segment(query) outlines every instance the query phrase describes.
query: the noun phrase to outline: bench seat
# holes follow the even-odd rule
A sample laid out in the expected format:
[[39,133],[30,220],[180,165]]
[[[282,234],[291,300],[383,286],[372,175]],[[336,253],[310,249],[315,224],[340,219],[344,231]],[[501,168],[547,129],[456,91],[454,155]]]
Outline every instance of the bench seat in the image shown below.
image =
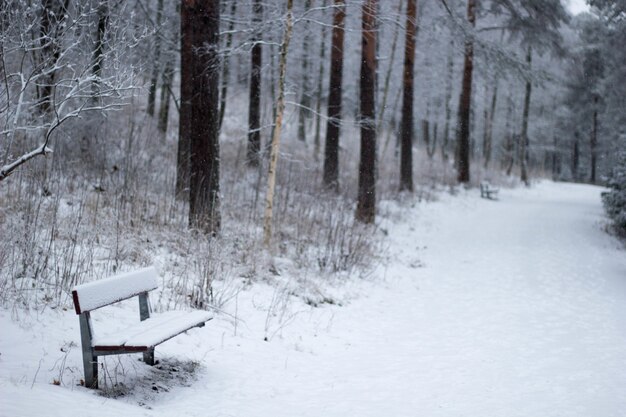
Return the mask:
[[212,319],[212,314],[208,312],[199,310],[190,312],[184,311],[171,311],[159,314],[152,315],[148,319],[139,322],[126,329],[109,334],[100,336],[96,335],[92,341],[92,345],[95,351],[115,351],[138,352],[146,351],[163,342],[194,327],[199,327],[203,326],[205,322]]

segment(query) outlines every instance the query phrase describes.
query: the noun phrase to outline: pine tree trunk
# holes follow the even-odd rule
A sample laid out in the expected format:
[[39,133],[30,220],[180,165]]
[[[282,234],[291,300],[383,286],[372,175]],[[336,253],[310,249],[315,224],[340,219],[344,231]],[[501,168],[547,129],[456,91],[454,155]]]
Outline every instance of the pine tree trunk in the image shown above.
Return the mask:
[[193,91],[192,79],[193,53],[193,33],[192,20],[193,18],[191,6],[192,2],[188,1],[181,2],[180,17],[181,45],[180,62],[181,69],[180,82],[180,101],[179,124],[179,135],[177,155],[176,197],[180,199],[186,198],[189,187],[191,132],[191,99]]
[[226,46],[225,44],[226,55],[223,63],[221,81],[221,83],[219,117],[219,121],[220,131],[223,122],[227,100],[228,86],[230,75],[230,51],[232,44],[234,25],[236,17],[237,4],[237,0],[231,0],[230,20],[226,37]]
[[[301,59],[302,63],[302,82],[298,116],[298,131],[297,136],[300,141],[306,141],[306,123],[310,116],[311,99],[309,93],[309,50],[309,25],[308,20],[305,20],[304,25],[304,38],[302,48],[302,55]],[[304,9],[305,14],[310,9],[311,5],[311,0],[305,0]]]
[[[470,131],[471,92],[472,84],[473,62],[473,38],[465,40],[465,49],[464,66],[461,93],[459,103],[457,135],[457,149],[456,153],[457,157],[456,165],[458,173],[457,181],[461,183],[468,183],[470,180],[470,167],[469,163],[470,141],[469,135]],[[468,22],[475,27],[475,14],[476,0],[468,0],[467,14]]]
[[412,160],[413,124],[414,69],[415,47],[416,15],[416,0],[408,0],[407,5],[406,18],[405,51],[403,73],[403,103],[402,108],[401,131],[400,186],[400,191],[413,191],[413,165]]
[[293,21],[292,13],[293,5],[293,0],[287,0],[287,9],[286,26],[280,51],[279,62],[278,96],[276,106],[276,112],[275,125],[271,145],[266,201],[264,217],[264,244],[269,247],[271,240],[275,185],[276,181],[276,172],[279,152],[280,138],[285,102],[285,83],[287,63],[287,56],[288,48],[291,37]]
[[335,0],[335,7],[333,21],[333,27],[331,49],[330,84],[329,83],[328,114],[324,159],[323,180],[324,185],[330,189],[338,191],[339,185],[338,179],[339,169],[338,156],[339,158],[339,142],[341,118],[343,57],[345,6],[344,0]]
[[189,223],[191,228],[199,230],[204,233],[214,235],[220,230],[219,185],[219,76],[220,72],[219,39],[219,27],[220,17],[219,0],[184,0],[189,6],[191,14],[191,29],[193,33],[192,82],[193,94],[191,98],[191,135],[189,215]]
[[[526,80],[526,86],[522,124],[522,129],[520,141],[520,168],[521,166],[520,174],[520,178],[523,183],[528,186],[529,185],[527,169],[528,157],[528,145],[529,141],[528,136],[528,124],[530,103],[532,88],[531,80]],[[526,61],[529,70],[531,69],[532,57],[532,50],[530,45],[527,50]]]
[[104,56],[104,44],[109,13],[106,3],[102,3],[98,8],[98,21],[95,45],[92,58],[92,73],[95,78],[92,84],[92,91],[94,100],[98,96]]
[[365,0],[362,11],[362,48],[360,82],[360,116],[361,146],[359,170],[359,184],[356,220],[366,223],[374,223],[376,210],[376,197],[375,193],[376,179],[376,120],[375,103],[376,81],[376,16],[377,0]]
[[496,77],[493,91],[492,95],[491,106],[489,114],[489,118],[487,123],[486,130],[485,141],[483,149],[484,155],[484,167],[488,168],[491,159],[492,149],[493,128],[496,109],[497,99],[498,85],[499,81],[497,77]]
[[[149,94],[148,98],[147,111],[150,116],[154,116],[156,96],[157,85],[160,68],[160,63],[161,59],[160,55],[161,43],[161,36],[159,31],[155,36],[154,58],[152,73],[149,88]],[[156,30],[160,31],[163,12],[163,0],[158,0],[157,5]]]
[[594,97],[594,103],[593,118],[591,136],[590,140],[591,154],[590,162],[591,166],[591,174],[590,179],[591,183],[596,183],[596,176],[597,154],[597,140],[598,118],[598,110],[597,108],[599,99],[596,94]]
[[449,157],[448,153],[449,135],[451,116],[452,78],[453,77],[454,65],[453,57],[454,43],[453,39],[451,37],[448,55],[447,68],[447,74],[445,98],[445,120],[442,144],[441,148],[442,158],[446,162]]
[[[394,62],[397,42],[399,34],[400,24],[395,25],[392,43],[391,46],[391,53],[388,68],[386,73],[383,91],[382,100],[379,112],[377,128],[378,134],[382,133],[381,129],[384,117],[389,90],[392,71],[395,67]],[[399,16],[402,10],[403,0],[399,0],[397,12]],[[415,43],[415,35],[413,41]],[[415,25],[415,18],[414,23]]]
[[260,161],[261,138],[260,137],[261,91],[262,46],[260,39],[260,33],[258,27],[262,23],[263,12],[261,0],[254,0],[254,19],[253,24],[257,31],[255,34],[254,43],[251,53],[250,84],[249,91],[249,115],[248,119],[249,125],[247,155],[247,163],[252,166],[258,166]]
[[170,103],[171,87],[174,74],[174,70],[171,58],[166,64],[163,74],[162,86],[160,100],[160,105],[158,125],[158,129],[165,134],[167,131]]
[[[318,161],[320,148],[321,120],[321,113],[322,93],[323,87],[324,65],[326,30],[326,25],[322,25],[321,32],[321,39],[319,59],[318,81],[317,88],[315,123],[314,150],[314,157],[316,161]],[[322,8],[325,9],[327,5],[327,1],[323,0]]]

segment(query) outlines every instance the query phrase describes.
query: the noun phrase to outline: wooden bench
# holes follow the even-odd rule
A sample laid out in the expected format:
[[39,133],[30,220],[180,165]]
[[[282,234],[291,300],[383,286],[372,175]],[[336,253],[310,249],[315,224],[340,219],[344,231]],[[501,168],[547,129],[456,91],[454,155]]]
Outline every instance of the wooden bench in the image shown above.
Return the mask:
[[[159,344],[194,327],[203,327],[205,322],[212,319],[212,313],[200,310],[191,312],[175,311],[152,315],[148,292],[158,288],[158,274],[154,266],[142,269],[74,287],[72,292],[75,309],[79,317],[84,370],[85,386],[92,388],[98,388],[98,356],[143,352],[143,361],[150,365],[154,365],[154,347]],[[93,330],[90,312],[97,309],[135,296],[139,299],[139,322],[121,331],[109,334],[96,334]]]
[[481,198],[494,199],[496,199],[499,191],[499,189],[492,186],[492,185],[485,181],[484,181],[479,184],[481,185],[480,186]]

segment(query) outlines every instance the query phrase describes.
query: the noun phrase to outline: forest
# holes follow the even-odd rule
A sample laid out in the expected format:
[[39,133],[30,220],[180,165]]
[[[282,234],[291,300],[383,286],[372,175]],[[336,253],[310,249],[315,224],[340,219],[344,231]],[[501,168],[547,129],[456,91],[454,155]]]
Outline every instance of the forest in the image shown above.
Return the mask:
[[[2,314],[22,319],[46,310],[71,311],[73,287],[154,264],[163,278],[154,310],[197,309],[213,311],[236,336],[240,318],[254,320],[261,314],[241,300],[255,304],[255,290],[266,303],[259,320],[260,338],[271,343],[297,317],[293,305],[320,309],[347,305],[351,287],[380,281],[381,270],[406,261],[415,272],[428,267],[419,257],[431,243],[420,243],[411,254],[402,251],[432,234],[426,219],[465,228],[451,212],[465,213],[461,203],[477,196],[479,185],[491,187],[502,196],[495,219],[527,221],[516,212],[524,205],[506,205],[506,193],[525,204],[524,195],[561,198],[571,210],[594,199],[606,212],[594,215],[607,239],[624,240],[626,225],[626,0],[166,0],[4,0],[0,6],[0,303]],[[65,370],[54,364],[49,373],[62,385]],[[464,237],[468,245],[491,225],[484,225]],[[441,219],[429,211],[443,203]],[[493,229],[494,245],[502,232]]]

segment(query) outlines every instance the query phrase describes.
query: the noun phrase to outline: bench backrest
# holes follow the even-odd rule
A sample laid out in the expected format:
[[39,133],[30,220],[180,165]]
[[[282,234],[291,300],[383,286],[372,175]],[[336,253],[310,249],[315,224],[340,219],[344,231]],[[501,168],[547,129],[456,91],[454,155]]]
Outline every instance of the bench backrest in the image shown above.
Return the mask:
[[75,286],[72,292],[75,309],[77,314],[79,314],[121,301],[158,288],[158,272],[153,266],[118,275],[105,279],[93,282]]

